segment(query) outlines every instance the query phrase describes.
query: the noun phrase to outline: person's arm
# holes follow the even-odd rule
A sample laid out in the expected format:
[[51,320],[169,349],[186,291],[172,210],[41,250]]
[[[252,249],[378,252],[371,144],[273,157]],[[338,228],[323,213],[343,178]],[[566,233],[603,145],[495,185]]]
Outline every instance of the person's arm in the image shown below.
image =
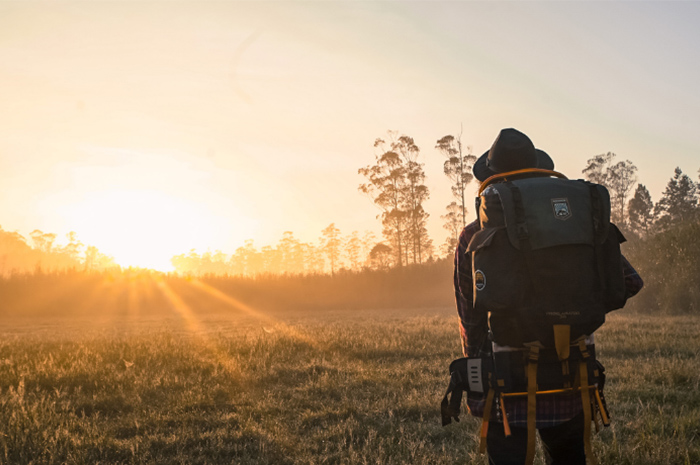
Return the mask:
[[624,277],[626,290],[626,298],[629,298],[635,295],[642,289],[643,285],[643,281],[638,273],[624,256],[622,256],[622,260]]
[[466,226],[460,235],[454,259],[454,285],[457,309],[460,319],[460,332],[463,354],[468,357],[478,356],[486,340],[488,328],[486,315],[475,312],[473,306],[473,287],[470,256],[465,252],[472,237],[479,229],[477,221]]

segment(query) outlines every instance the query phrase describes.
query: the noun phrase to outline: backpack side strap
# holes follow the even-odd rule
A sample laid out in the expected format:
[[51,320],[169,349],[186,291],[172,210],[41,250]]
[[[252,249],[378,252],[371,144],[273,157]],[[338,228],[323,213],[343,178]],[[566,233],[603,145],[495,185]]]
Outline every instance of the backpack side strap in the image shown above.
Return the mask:
[[580,387],[582,406],[584,417],[584,445],[587,462],[592,465],[596,465],[596,460],[593,454],[591,444],[591,426],[592,418],[590,392],[590,388],[588,382],[588,359],[590,356],[587,349],[584,338],[579,339],[579,348],[582,354],[582,358],[579,362],[579,372],[581,387]]
[[[451,372],[449,385],[445,394],[441,402],[441,419],[443,427],[449,425],[453,418],[456,422],[460,422],[459,418],[463,393],[463,383],[462,374],[459,369],[456,369]],[[467,359],[459,359],[452,363],[459,362],[464,365],[462,361]]]
[[537,365],[539,357],[539,353],[541,344],[538,341],[529,345],[529,349],[527,373],[527,444],[525,465],[533,465],[535,454],[536,432],[536,403],[537,381]]
[[495,393],[494,389],[489,389],[487,394],[486,401],[484,409],[481,429],[480,434],[480,441],[479,452],[482,454],[486,452],[487,444],[487,437],[489,424],[493,402]]

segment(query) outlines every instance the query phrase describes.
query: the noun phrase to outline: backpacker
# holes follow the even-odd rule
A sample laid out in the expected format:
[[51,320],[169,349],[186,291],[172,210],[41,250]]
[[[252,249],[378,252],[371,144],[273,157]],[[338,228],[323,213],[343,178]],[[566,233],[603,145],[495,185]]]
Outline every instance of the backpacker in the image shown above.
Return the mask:
[[[581,392],[585,423],[584,439],[587,458],[594,461],[590,446],[591,400],[607,427],[608,417],[602,394],[602,367],[595,359],[594,347],[585,340],[604,323],[606,312],[625,306],[625,290],[620,247],[625,238],[610,221],[610,199],[606,187],[581,180],[569,180],[555,171],[529,169],[495,175],[482,183],[477,201],[480,229],[473,237],[466,251],[471,255],[475,312],[487,313],[491,340],[494,347],[494,355],[485,359],[459,359],[450,367],[452,391],[464,390],[475,393],[477,370],[481,379],[481,388],[487,400],[482,429],[482,452],[494,395],[504,413],[504,427],[509,434],[504,402],[509,396],[528,396],[528,447],[526,464],[534,460],[535,405],[537,396],[576,391]],[[443,425],[457,406],[453,396],[453,403],[443,401]]]

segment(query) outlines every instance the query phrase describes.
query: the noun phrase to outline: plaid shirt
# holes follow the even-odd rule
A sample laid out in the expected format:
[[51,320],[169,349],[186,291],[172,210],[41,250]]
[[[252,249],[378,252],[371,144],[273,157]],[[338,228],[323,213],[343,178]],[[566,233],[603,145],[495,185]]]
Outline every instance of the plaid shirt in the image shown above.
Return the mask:
[[[491,353],[491,344],[488,344],[488,315],[484,312],[475,312],[473,306],[473,287],[471,267],[471,260],[466,251],[468,245],[472,237],[479,229],[479,221],[474,221],[465,227],[461,233],[455,255],[454,284],[457,307],[460,319],[460,332],[463,352],[466,357],[477,357]],[[556,426],[571,419],[582,411],[581,396],[577,393],[571,394],[549,395],[538,398],[536,406],[537,412],[537,428]],[[509,424],[516,427],[526,427],[527,415],[527,398],[517,398],[504,401]],[[631,297],[639,292],[643,285],[643,280],[623,256],[623,266],[627,296]],[[483,416],[485,399],[472,397],[466,400],[471,414],[478,417]],[[494,407],[495,418],[502,422],[500,410]]]

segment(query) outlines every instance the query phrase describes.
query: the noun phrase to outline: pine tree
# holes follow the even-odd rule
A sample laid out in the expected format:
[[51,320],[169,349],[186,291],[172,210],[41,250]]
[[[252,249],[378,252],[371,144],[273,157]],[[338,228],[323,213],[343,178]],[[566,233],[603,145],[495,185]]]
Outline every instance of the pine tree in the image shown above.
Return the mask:
[[647,188],[642,184],[638,184],[634,195],[628,204],[629,225],[632,232],[642,237],[647,236],[650,232],[656,217],[656,213],[654,208],[654,204]]
[[662,196],[656,207],[660,215],[659,222],[660,229],[666,229],[673,225],[688,221],[696,216],[698,211],[697,186],[690,177],[683,173],[681,169],[677,167],[674,172],[674,176],[670,179]]

